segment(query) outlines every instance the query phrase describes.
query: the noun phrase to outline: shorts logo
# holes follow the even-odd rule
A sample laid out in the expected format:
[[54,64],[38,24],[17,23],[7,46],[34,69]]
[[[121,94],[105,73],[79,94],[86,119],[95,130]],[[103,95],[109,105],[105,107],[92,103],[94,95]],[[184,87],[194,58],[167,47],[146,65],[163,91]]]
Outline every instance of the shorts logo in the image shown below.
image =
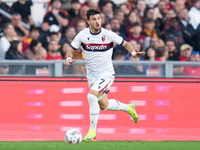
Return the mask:
[[105,36],[103,36],[102,39],[103,43],[106,39]]

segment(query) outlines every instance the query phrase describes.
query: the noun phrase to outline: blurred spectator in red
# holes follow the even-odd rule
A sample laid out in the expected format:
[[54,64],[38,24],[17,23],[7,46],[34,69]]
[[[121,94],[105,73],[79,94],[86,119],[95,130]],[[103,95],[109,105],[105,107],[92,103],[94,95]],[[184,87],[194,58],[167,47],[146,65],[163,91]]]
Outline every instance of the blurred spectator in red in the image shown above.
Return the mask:
[[47,54],[47,50],[42,47],[41,47],[37,50],[39,51],[36,51],[34,58],[34,60],[46,60]]
[[169,39],[165,42],[166,44],[166,49],[168,50],[169,54],[168,60],[175,61],[179,61],[180,59],[179,60],[180,55],[178,49],[177,49],[175,41],[171,39]]
[[30,44],[29,47],[29,48],[24,54],[25,58],[30,60],[34,60],[35,58],[36,52],[41,48],[42,44],[37,40],[35,40],[33,39]]
[[158,47],[156,51],[156,61],[166,61],[167,60],[169,55],[168,50],[164,47]]
[[188,14],[190,19],[190,21],[194,29],[197,30],[199,26],[200,22],[200,0],[196,0],[194,6],[190,9]]
[[106,23],[109,23],[110,21],[114,16],[114,7],[112,2],[110,1],[106,1],[102,8],[102,12],[105,13],[106,17]]
[[31,6],[33,5],[32,0],[19,0],[15,2],[14,2],[11,8],[12,8],[12,12],[15,13],[16,13],[16,12],[21,14],[22,20],[23,21],[26,23],[31,24],[33,24],[34,23],[31,15]]
[[132,35],[127,38],[127,41],[134,40],[139,41],[137,42],[141,43],[142,47],[143,47],[146,36],[141,34],[142,30],[142,28],[140,24],[139,23],[135,23],[134,25],[133,23],[133,30]]
[[158,37],[157,31],[156,31],[155,27],[155,23],[153,19],[146,19],[144,22],[144,30],[143,30],[146,35],[146,36],[153,37]]
[[7,22],[9,23],[4,24],[4,30],[3,28],[4,34],[5,35],[0,38],[0,59],[5,59],[5,55],[8,50],[10,47],[11,43],[13,40],[17,40],[17,36],[16,38],[17,35],[14,29],[14,25],[13,27],[12,23],[11,23]]
[[[9,19],[3,15],[1,13],[0,16],[0,33],[2,31],[5,23],[10,22],[10,19]],[[4,2],[1,1],[3,0],[0,0],[0,8],[5,11],[9,13],[11,12],[9,11],[11,11],[9,6]]]
[[68,12],[61,9],[62,4],[62,0],[51,0],[52,10],[47,12],[44,17],[42,26],[42,30],[46,32],[49,31],[50,26],[55,24],[56,25],[60,26],[61,30],[62,33],[64,29],[69,23],[68,14]]
[[60,52],[63,59],[66,59],[66,55],[67,51],[69,48],[70,47],[69,43],[63,43],[60,49]]
[[12,17],[11,21],[14,27],[16,34],[17,32],[17,37],[19,41],[22,41],[29,36],[29,31],[25,28],[23,27],[21,23],[22,21],[21,15],[18,13],[14,13],[12,16]]
[[133,30],[133,28],[132,28],[135,23],[140,24],[138,25],[142,25],[141,20],[137,11],[133,11],[129,13],[127,17],[127,20],[125,20],[126,23],[125,24],[128,37],[129,36],[132,34]]
[[76,30],[75,27],[71,27],[73,26],[69,27],[66,29],[64,37],[61,39],[59,44],[63,45],[61,44],[65,43],[69,43],[70,44],[73,40],[76,34]]
[[168,10],[166,14],[166,18],[167,20],[165,22],[165,30],[169,28],[169,23],[170,19],[176,17],[176,13],[174,9],[170,9],[172,10]]
[[183,44],[180,48],[180,61],[189,61],[190,59],[192,48],[191,46],[187,44]]
[[51,25],[49,29],[48,36],[41,36],[39,40],[40,40],[42,44],[42,48],[43,47],[48,50],[48,46],[49,42],[53,40],[58,42],[58,44],[61,38],[61,35],[59,26],[55,25]]
[[174,6],[171,0],[164,0],[166,3],[166,9],[169,10],[174,9]]
[[29,37],[25,39],[22,41],[23,47],[23,48],[22,52],[25,53],[25,52],[29,47],[29,45],[34,38],[34,40],[38,40],[38,39],[40,35],[40,27],[34,24],[35,25],[31,25],[30,28],[29,32],[30,31]]
[[[200,74],[200,67],[198,66],[184,66],[183,73],[183,75],[194,76],[198,76],[199,78]],[[199,51],[192,51],[190,58],[190,61],[196,62],[200,62],[200,55]]]
[[76,29],[76,33],[78,33],[87,27],[87,22],[85,20],[81,19],[77,22]]
[[184,43],[184,41],[181,31],[179,29],[179,24],[178,20],[179,21],[177,17],[173,17],[175,18],[170,18],[169,23],[170,27],[165,31],[164,39],[165,41],[169,39],[171,39],[175,40],[175,41],[178,45],[179,46]]
[[62,59],[62,57],[58,52],[58,47],[59,49],[58,44],[58,42],[56,41],[52,41],[54,40],[50,41],[48,47],[48,51],[47,55],[46,60],[57,60]]
[[71,0],[71,7],[68,11],[69,15],[69,22],[74,18],[78,16],[79,15],[80,7],[81,9],[81,5],[79,1],[80,0]]
[[144,18],[144,14],[147,7],[145,0],[138,0],[137,3],[136,8],[139,14],[141,20],[145,19]]
[[12,40],[11,45],[9,49],[6,53],[6,54],[5,58],[8,59],[24,59],[24,56],[22,54],[22,42],[18,41],[13,41]]
[[187,8],[184,8],[180,10],[178,14],[179,19],[179,23],[180,29],[182,33],[185,43],[186,43],[192,46],[193,48],[194,44],[194,36],[196,32],[195,31],[191,23],[190,24],[190,19],[188,15],[188,12]]

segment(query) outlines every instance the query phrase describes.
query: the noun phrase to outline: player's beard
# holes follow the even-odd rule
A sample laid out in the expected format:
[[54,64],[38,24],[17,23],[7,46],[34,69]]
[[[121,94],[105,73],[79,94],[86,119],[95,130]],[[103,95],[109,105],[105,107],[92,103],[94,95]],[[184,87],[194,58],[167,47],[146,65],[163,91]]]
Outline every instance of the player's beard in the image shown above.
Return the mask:
[[97,32],[100,31],[100,28],[95,28],[93,29]]
[[97,27],[96,26],[93,28],[96,32],[100,31],[101,26]]

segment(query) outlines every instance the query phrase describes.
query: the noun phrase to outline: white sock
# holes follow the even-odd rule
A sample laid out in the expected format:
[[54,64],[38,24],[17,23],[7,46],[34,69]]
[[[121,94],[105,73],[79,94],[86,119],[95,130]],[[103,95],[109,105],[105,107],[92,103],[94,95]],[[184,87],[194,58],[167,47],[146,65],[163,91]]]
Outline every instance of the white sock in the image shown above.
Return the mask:
[[107,108],[105,110],[119,111],[123,111],[128,112],[129,110],[128,105],[120,102],[117,100],[113,100],[115,99],[111,100],[108,100],[109,103]]
[[98,122],[98,118],[100,110],[99,108],[98,99],[95,95],[88,93],[87,98],[88,96],[88,100],[90,107],[90,112],[89,110],[90,114],[90,129],[92,130],[96,130],[96,127]]

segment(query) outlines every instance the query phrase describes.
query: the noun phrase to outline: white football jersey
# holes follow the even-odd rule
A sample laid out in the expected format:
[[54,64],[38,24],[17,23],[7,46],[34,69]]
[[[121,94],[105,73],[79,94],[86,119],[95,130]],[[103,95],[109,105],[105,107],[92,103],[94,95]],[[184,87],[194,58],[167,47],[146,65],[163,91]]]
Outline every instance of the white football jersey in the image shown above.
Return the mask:
[[100,32],[96,34],[91,33],[89,27],[88,27],[78,33],[75,37],[71,44],[71,47],[75,50],[81,47],[83,52],[85,56],[86,66],[88,76],[90,74],[92,75],[104,73],[110,73],[115,74],[112,62],[113,46],[113,42],[119,45],[122,45],[124,41],[122,37],[111,31],[103,28],[101,28]]

